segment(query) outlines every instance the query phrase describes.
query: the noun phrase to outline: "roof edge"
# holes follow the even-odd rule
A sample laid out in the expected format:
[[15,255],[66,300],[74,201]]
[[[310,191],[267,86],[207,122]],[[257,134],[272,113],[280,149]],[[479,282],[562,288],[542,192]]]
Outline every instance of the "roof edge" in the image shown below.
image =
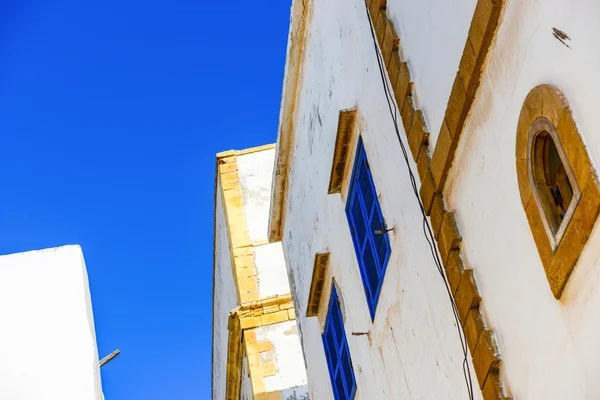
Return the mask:
[[269,218],[269,240],[272,242],[281,241],[284,218],[284,200],[286,196],[288,171],[291,152],[291,146],[293,141],[294,121],[295,117],[304,61],[304,53],[313,0],[294,0],[292,4],[283,87],[280,111],[272,194]]
[[229,150],[220,152],[216,154],[217,160],[220,159],[232,156],[239,156],[259,152],[269,150],[276,148],[276,144],[267,144],[265,145],[257,146],[241,150]]

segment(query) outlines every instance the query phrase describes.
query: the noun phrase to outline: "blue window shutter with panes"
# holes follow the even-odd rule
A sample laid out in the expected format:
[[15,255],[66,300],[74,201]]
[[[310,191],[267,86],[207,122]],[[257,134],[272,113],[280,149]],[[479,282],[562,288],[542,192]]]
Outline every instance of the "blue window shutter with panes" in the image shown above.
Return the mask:
[[358,144],[346,208],[346,213],[349,223],[354,246],[371,316],[373,320],[391,251],[389,239],[374,183],[361,137]]
[[345,332],[337,293],[334,286],[332,289],[324,332],[322,336],[328,368],[335,400],[349,400],[353,399],[356,391],[356,382]]

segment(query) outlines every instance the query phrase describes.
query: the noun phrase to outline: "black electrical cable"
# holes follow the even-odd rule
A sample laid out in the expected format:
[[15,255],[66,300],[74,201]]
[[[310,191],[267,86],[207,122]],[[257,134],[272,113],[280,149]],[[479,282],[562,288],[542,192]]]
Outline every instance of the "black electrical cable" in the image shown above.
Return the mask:
[[473,389],[473,385],[468,358],[468,348],[456,305],[448,282],[444,273],[438,252],[434,242],[434,237],[423,205],[420,198],[414,174],[411,168],[406,148],[402,140],[398,126],[397,108],[391,94],[391,90],[383,66],[382,57],[379,51],[376,36],[367,2],[364,3],[367,11],[367,17],[370,27],[376,55],[386,98],[398,140],[406,163],[413,192],[417,200],[423,217],[423,230],[436,266],[444,282],[445,287],[450,300],[464,356],[463,363],[463,372],[468,391],[469,399],[474,400]]

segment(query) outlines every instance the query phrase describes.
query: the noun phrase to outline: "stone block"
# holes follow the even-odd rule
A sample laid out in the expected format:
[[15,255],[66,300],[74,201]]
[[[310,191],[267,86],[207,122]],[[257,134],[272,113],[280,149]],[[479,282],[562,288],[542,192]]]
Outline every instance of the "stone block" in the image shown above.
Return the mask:
[[444,122],[438,138],[432,159],[431,164],[432,173],[434,177],[438,191],[442,192],[448,176],[448,174],[453,162],[454,156],[458,143],[458,139],[454,140],[450,134],[446,122]]
[[433,232],[435,238],[438,239],[442,224],[443,218],[447,211],[444,202],[443,197],[441,193],[437,193],[433,201],[431,209],[430,216],[431,225]]
[[241,318],[240,321],[240,325],[242,330],[249,329],[251,329],[262,325],[261,317],[248,317],[246,318]]
[[451,251],[460,248],[460,244],[462,240],[456,222],[454,212],[448,212],[444,215],[438,241],[438,246],[440,250],[442,261],[445,264]]
[[401,115],[406,137],[409,135],[412,124],[413,118],[415,114],[415,108],[412,96],[407,95],[405,98],[404,106],[403,104]]
[[408,135],[408,141],[411,152],[413,156],[414,161],[417,162],[421,148],[423,145],[428,143],[429,135],[424,117],[422,110],[416,110],[414,115],[410,132]]
[[462,275],[465,270],[464,264],[460,255],[460,250],[452,250],[448,258],[446,263],[444,264],[447,278],[452,294],[456,294]]
[[392,51],[389,64],[388,70],[388,74],[390,81],[390,85],[395,92],[395,88],[396,90],[399,75],[401,62],[399,52],[397,49]]
[[417,160],[417,167],[419,176],[421,180],[424,180],[426,176],[429,172],[431,161],[430,153],[428,145],[423,144],[419,152],[419,156]]
[[473,270],[468,269],[463,272],[455,297],[455,301],[461,322],[465,326],[468,313],[472,309],[479,306],[481,298],[476,282],[473,275]]
[[382,49],[383,57],[386,68],[388,68],[391,60],[392,52],[399,49],[399,38],[395,31],[391,20],[387,21],[385,32]]
[[461,79],[465,93],[468,92],[470,82],[474,72],[477,61],[477,59],[471,43],[468,37],[464,48],[459,67],[459,75]]
[[288,311],[290,310],[283,310],[278,312],[270,314],[262,315],[261,318],[260,316],[262,325],[269,325],[282,322],[287,321],[289,320],[289,316]]
[[497,371],[492,371],[488,376],[485,383],[482,391],[483,399],[486,400],[510,400],[511,398],[505,394],[505,390],[500,379],[499,372]]
[[464,121],[464,111],[467,98],[465,89],[459,74],[457,74],[453,86],[448,102],[445,116],[445,120],[447,124],[450,135],[455,141],[461,134]]
[[386,14],[385,9],[380,9],[378,14],[377,19],[375,26],[375,29],[377,40],[379,44],[380,48],[383,48],[383,41],[385,33],[386,26],[388,22],[388,20]]
[[394,88],[395,92],[395,97],[397,105],[399,111],[402,112],[403,107],[405,102],[405,98],[408,96],[410,87],[410,74],[407,62],[401,62],[396,87]]
[[473,355],[475,351],[478,340],[481,334],[486,328],[485,321],[479,307],[471,309],[468,314],[465,327],[465,335],[471,354]]
[[494,6],[492,0],[478,0],[471,24],[468,36],[472,44],[475,54],[479,56],[480,52],[483,47],[484,41],[492,15]]
[[380,9],[385,7],[385,5],[382,7],[382,4],[386,4],[385,3],[385,0],[371,0],[370,4],[369,5],[369,10],[371,17],[373,25],[374,27],[376,24]]
[[559,122],[557,128],[561,141],[564,150],[576,180],[580,188],[584,188],[588,185],[588,180],[593,174],[594,168],[592,165],[590,157],[587,151],[572,115],[572,111],[566,106],[562,114]]
[[480,336],[473,357],[473,363],[475,370],[481,389],[485,386],[486,380],[490,373],[499,371],[501,359],[496,339],[492,330],[484,330]]
[[543,85],[542,90],[542,116],[550,121],[554,127],[558,126],[563,112],[567,106],[567,101],[559,90],[553,86],[549,85]]
[[295,320],[296,318],[295,309],[292,308],[287,310],[288,314],[288,319],[291,320]]
[[437,192],[435,187],[435,183],[432,175],[430,171],[422,182],[420,189],[420,195],[423,206],[425,211],[428,216],[430,213],[433,201]]

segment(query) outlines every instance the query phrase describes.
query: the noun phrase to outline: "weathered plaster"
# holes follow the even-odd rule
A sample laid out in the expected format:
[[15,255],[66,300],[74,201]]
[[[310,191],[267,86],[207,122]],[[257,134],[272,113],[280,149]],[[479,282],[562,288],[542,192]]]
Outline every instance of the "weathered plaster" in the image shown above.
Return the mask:
[[[508,1],[496,43],[492,50],[480,93],[476,100],[459,146],[447,186],[449,207],[456,210],[466,261],[473,266],[491,327],[496,331],[502,351],[505,375],[515,398],[542,399],[591,399],[600,397],[599,366],[596,356],[600,350],[597,334],[600,324],[600,233],[596,225],[559,301],[552,295],[521,201],[515,163],[516,133],[520,111],[527,94],[538,84],[551,84],[560,89],[569,101],[573,115],[593,163],[597,166],[600,159],[600,114],[596,111],[600,100],[600,81],[597,77],[600,60],[597,56],[598,29],[595,20],[600,10],[598,1],[586,0],[571,4],[555,0],[540,1]],[[553,35],[553,27],[565,32],[571,37],[567,47]]]
[[281,242],[278,242],[260,246],[254,248],[255,254],[255,262],[258,273],[258,285],[260,297],[263,298],[279,294],[290,293],[290,288],[289,286]]
[[237,161],[239,170],[239,177],[243,195],[249,236],[253,243],[264,243],[268,241],[268,220],[271,196],[274,163],[275,149],[271,149],[242,155],[237,157]]
[[217,154],[217,171],[215,205],[215,217],[213,341],[213,400],[225,399],[234,400],[240,397],[264,400],[282,397],[285,389],[290,396],[301,391],[301,387],[307,385],[301,348],[295,322],[296,315],[291,299],[285,263],[281,243],[267,243],[267,227],[270,204],[275,151],[273,144],[240,151],[229,151]]
[[268,342],[272,344],[272,353],[265,357],[270,357],[276,368],[276,374],[264,378],[265,389],[267,393],[306,385],[306,375],[304,371],[304,364],[302,358],[302,349],[297,334],[297,330],[295,321],[289,321],[283,323],[261,327],[254,329],[257,342]]
[[[339,283],[346,329],[358,386],[356,399],[391,398],[467,398],[467,391],[463,376],[461,348],[445,288],[432,260],[426,240],[422,235],[422,221],[418,204],[410,189],[410,183],[386,103],[375,56],[375,52],[363,1],[330,1],[313,3],[312,18],[308,38],[302,85],[298,99],[294,141],[290,144],[291,154],[287,178],[287,193],[284,200],[285,219],[283,233],[284,252],[290,275],[290,284],[298,310],[306,309],[315,253],[327,250],[331,255],[329,272]],[[343,195],[327,195],[339,112],[354,107],[359,110],[361,117],[360,127],[387,225],[395,229],[390,235],[393,249],[374,323],[370,318],[342,201]],[[298,312],[298,320],[308,368],[308,379],[311,396],[331,398],[331,388],[321,340],[322,319],[308,319]],[[330,295],[327,291],[320,302],[326,304]],[[481,392],[475,391],[475,398],[481,398]],[[423,385],[423,375],[428,377],[427,384]],[[411,167],[416,171],[416,164],[411,161]],[[406,137],[400,124],[402,138]]]

